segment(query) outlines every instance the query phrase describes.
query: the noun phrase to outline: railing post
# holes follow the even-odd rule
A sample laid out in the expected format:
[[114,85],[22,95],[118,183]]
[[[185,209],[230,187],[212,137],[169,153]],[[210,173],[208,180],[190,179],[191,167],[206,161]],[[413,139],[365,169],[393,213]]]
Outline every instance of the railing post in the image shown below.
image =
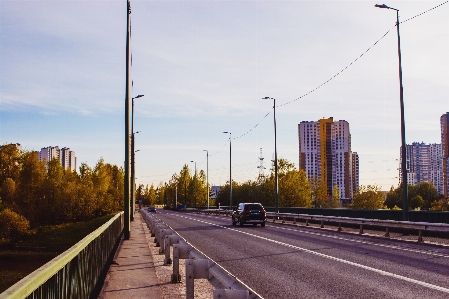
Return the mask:
[[339,224],[339,226],[337,230],[339,232],[343,231],[342,230],[341,223],[337,223]]
[[384,236],[387,238],[390,238],[389,229],[389,227],[386,227],[386,232]]
[[172,283],[176,283],[181,282],[181,277],[179,273],[179,260],[182,259],[188,259],[189,257],[189,252],[193,249],[188,245],[174,244],[173,247],[173,271],[172,275],[171,280]]
[[422,231],[423,230],[419,230],[418,242],[422,243],[423,242]]
[[198,279],[202,278],[209,279],[209,259],[200,259],[196,260],[192,259],[188,259],[185,264],[186,268],[185,267],[186,277],[186,299],[194,299],[194,279]]
[[166,235],[165,238],[165,254],[164,265],[168,265],[172,263],[172,261],[170,258],[170,246],[172,246],[175,244],[179,244],[180,237],[178,235],[174,235],[173,234],[169,235]]
[[363,224],[360,224],[360,227],[359,234],[363,234],[364,233],[363,230]]
[[324,228],[324,220],[321,220],[321,228]]

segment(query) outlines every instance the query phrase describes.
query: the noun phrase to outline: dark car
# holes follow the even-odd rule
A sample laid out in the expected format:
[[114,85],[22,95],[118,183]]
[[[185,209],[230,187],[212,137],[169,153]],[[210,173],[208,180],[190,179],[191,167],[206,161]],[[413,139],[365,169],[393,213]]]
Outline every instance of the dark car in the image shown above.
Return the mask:
[[255,225],[259,224],[263,227],[265,226],[266,218],[266,211],[260,203],[240,203],[237,208],[233,211],[232,218],[232,224],[235,226],[238,222],[242,227],[244,223],[245,224],[251,224]]
[[156,208],[152,206],[148,208],[148,211],[151,212],[156,213]]

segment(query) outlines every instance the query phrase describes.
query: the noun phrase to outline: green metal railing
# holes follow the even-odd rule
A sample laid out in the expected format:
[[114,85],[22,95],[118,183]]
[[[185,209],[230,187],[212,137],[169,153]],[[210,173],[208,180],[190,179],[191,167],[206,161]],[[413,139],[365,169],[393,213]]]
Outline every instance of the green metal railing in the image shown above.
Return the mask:
[[40,268],[30,274],[2,293],[0,295],[0,299],[30,298],[35,299],[40,298],[44,299],[87,298],[96,298],[100,292],[103,282],[120,240],[123,232],[124,222],[124,214],[121,212],[69,249]]

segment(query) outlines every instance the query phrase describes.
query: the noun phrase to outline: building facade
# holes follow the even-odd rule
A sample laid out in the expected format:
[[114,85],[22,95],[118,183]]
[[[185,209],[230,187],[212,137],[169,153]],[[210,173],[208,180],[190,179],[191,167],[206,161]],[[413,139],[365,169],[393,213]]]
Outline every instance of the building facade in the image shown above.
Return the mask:
[[60,150],[58,146],[54,147],[50,146],[45,148],[41,148],[41,150],[39,153],[39,159],[40,161],[44,161],[47,163],[53,159],[55,158],[59,160],[62,166],[66,169],[70,169],[71,171],[75,171],[76,169],[76,159],[75,152],[70,150],[71,149],[65,147],[61,149]]
[[443,193],[446,198],[448,198],[449,196],[449,112],[446,112],[448,113],[442,115],[440,119],[441,133],[441,138],[443,166]]
[[[442,144],[428,144],[415,142],[410,145],[406,145],[407,173],[408,185],[416,185],[422,182],[431,182],[440,194],[443,194],[444,190],[443,169],[443,149]],[[402,182],[402,170],[399,166],[399,181]],[[402,152],[401,150],[400,159],[400,164],[402,160]]]
[[332,196],[334,186],[337,186],[342,200],[348,200],[352,199],[354,191],[359,187],[359,159],[357,153],[351,151],[351,138],[348,121],[342,120],[334,122],[332,117],[327,119],[321,119],[317,121],[307,121],[301,122],[298,126],[299,150],[299,165],[300,169],[304,169],[309,179],[316,178],[327,187],[328,195]]

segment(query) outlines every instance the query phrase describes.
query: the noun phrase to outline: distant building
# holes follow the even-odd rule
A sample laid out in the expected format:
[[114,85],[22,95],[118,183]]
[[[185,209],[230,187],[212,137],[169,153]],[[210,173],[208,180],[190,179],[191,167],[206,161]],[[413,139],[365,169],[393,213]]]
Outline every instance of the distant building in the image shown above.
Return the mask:
[[[410,145],[406,145],[407,173],[408,185],[416,185],[422,182],[431,182],[440,194],[443,194],[444,190],[443,182],[443,149],[442,144],[428,144],[415,142]],[[399,181],[402,182],[402,170],[399,166]],[[400,159],[400,163],[402,163],[402,152],[401,150]]]
[[65,169],[69,169],[73,171],[76,170],[76,159],[75,152],[70,150],[70,148],[67,148],[65,147],[61,149],[61,164]]
[[210,197],[212,199],[216,199],[217,196],[219,191],[221,188],[221,186],[211,186]]
[[44,161],[47,163],[50,161],[55,158],[59,160],[62,166],[66,169],[70,169],[71,171],[75,171],[76,169],[76,159],[75,152],[70,150],[71,149],[65,147],[61,149],[60,150],[58,146],[54,147],[50,146],[45,148],[44,149],[43,147],[39,153],[39,159],[40,161]]
[[440,119],[441,131],[441,138],[443,165],[443,193],[446,198],[449,197],[449,112],[446,112],[448,113],[442,115]]
[[298,126],[299,148],[299,168],[304,169],[309,179],[315,177],[326,185],[328,195],[332,197],[334,185],[338,187],[342,201],[348,201],[352,199],[354,191],[359,187],[359,158],[356,152],[351,152],[351,135],[349,129],[349,124],[346,120],[341,120],[334,122],[332,117],[327,119],[321,119],[317,121],[303,121]]

